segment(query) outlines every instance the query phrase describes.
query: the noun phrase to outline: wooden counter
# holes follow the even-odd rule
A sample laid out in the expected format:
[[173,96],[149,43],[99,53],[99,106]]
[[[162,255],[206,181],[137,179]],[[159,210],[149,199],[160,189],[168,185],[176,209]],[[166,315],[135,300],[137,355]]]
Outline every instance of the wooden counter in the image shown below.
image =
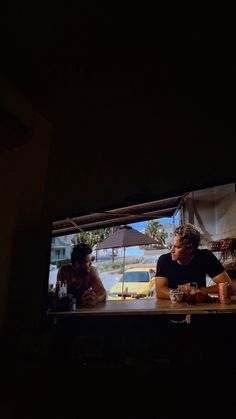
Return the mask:
[[219,313],[236,313],[236,301],[234,298],[229,305],[212,302],[208,303],[199,303],[194,306],[188,306],[186,302],[180,303],[172,303],[168,300],[158,300],[154,298],[145,298],[147,299],[133,300],[127,300],[107,301],[104,303],[99,304],[93,308],[79,308],[75,311],[56,312],[48,311],[47,315],[54,318],[65,317],[92,316],[131,316],[144,315],[142,316],[150,315],[157,316],[155,315],[196,314]]
[[94,308],[79,308],[75,311],[57,312],[48,312],[47,320],[52,334],[53,357],[60,362],[64,355],[75,365],[83,362],[88,363],[115,367],[125,365],[137,365],[139,369],[146,366],[151,365],[155,368],[159,365],[179,368],[185,365],[191,365],[194,358],[194,366],[201,371],[209,371],[209,358],[211,358],[211,366],[217,369],[228,365],[228,353],[234,353],[236,344],[234,340],[234,334],[236,315],[236,300],[228,305],[212,302],[190,306],[185,303],[172,303],[168,300],[156,300],[154,297],[136,300],[115,300],[99,304]]

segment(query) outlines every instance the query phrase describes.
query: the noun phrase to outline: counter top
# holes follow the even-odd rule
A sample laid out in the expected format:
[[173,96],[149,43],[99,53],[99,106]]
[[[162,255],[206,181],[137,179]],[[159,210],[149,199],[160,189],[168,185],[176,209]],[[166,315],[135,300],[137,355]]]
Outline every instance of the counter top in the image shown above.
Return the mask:
[[78,308],[74,311],[62,311],[58,312],[52,311],[48,311],[47,314],[50,317],[61,317],[96,316],[127,316],[146,315],[191,314],[223,313],[236,313],[236,300],[233,298],[231,304],[221,304],[216,302],[204,303],[199,303],[195,305],[189,306],[186,302],[174,303],[168,300],[163,300],[151,297],[137,300],[126,300],[108,301],[99,304],[93,308]]

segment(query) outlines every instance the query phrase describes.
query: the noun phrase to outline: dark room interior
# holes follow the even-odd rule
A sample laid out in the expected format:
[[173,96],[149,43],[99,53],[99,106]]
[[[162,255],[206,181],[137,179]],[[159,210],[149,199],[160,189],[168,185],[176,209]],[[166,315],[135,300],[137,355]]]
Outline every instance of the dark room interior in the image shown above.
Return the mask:
[[[174,407],[183,391],[187,399],[187,411],[196,401],[192,395],[202,394],[202,400],[210,400],[223,390],[214,380],[219,379],[230,399],[229,378],[235,379],[234,353],[235,347],[235,316],[220,317],[217,324],[213,315],[204,324],[197,318],[191,330],[170,325],[157,319],[137,318],[89,319],[58,329],[45,316],[51,220],[70,214],[127,206],[181,194],[185,191],[236,181],[234,144],[235,140],[235,31],[227,16],[191,12],[186,20],[180,11],[172,16],[167,11],[115,6],[107,8],[89,3],[77,7],[61,4],[45,6],[35,2],[24,7],[21,2],[4,8],[0,17],[1,49],[0,84],[0,126],[1,250],[0,267],[1,273],[0,314],[2,382],[0,417],[13,419],[23,412],[25,418],[52,417],[81,417],[78,397],[89,405],[87,415],[103,413],[108,416],[143,417],[171,417],[176,413]],[[191,368],[201,382],[201,392],[192,378]],[[59,399],[64,393],[67,402],[59,407]],[[145,387],[139,397],[140,386]]]

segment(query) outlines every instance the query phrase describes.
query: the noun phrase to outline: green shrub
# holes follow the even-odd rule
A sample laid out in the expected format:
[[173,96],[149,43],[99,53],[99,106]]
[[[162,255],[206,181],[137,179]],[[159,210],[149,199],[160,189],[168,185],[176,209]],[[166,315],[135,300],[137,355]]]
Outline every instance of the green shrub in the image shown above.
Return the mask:
[[[95,265],[99,271],[100,272],[104,272],[108,271],[119,270],[119,273],[123,273],[123,260],[122,260],[111,263],[113,262],[101,263]],[[142,262],[143,260],[142,256],[141,258],[131,259],[126,262],[125,267],[127,269],[129,264],[137,264]]]
[[58,265],[57,266],[57,268],[59,268],[64,265],[70,263],[71,263],[71,259],[65,259],[63,260],[58,261],[55,263],[54,261],[54,264]]

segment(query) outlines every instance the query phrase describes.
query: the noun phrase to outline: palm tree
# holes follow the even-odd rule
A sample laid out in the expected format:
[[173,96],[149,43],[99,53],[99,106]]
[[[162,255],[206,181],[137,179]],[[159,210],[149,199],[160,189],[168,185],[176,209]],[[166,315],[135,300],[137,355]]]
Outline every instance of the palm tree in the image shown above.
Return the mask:
[[76,235],[72,240],[74,244],[81,242],[85,243],[91,246],[92,248],[97,242],[97,235],[95,232],[89,231],[84,231],[86,232],[81,232]]
[[[98,243],[102,241],[108,237],[117,230],[117,227],[115,227],[109,228],[111,227],[97,230],[80,232],[72,239],[73,244],[76,244],[80,242],[83,242],[93,247]],[[112,262],[114,262],[114,249],[112,249]],[[97,259],[97,250],[96,252],[96,261]]]
[[147,227],[145,229],[145,234],[154,239],[158,241],[161,247],[164,248],[165,246],[165,238],[163,228],[163,226],[159,221],[155,220],[150,220],[148,223]]

